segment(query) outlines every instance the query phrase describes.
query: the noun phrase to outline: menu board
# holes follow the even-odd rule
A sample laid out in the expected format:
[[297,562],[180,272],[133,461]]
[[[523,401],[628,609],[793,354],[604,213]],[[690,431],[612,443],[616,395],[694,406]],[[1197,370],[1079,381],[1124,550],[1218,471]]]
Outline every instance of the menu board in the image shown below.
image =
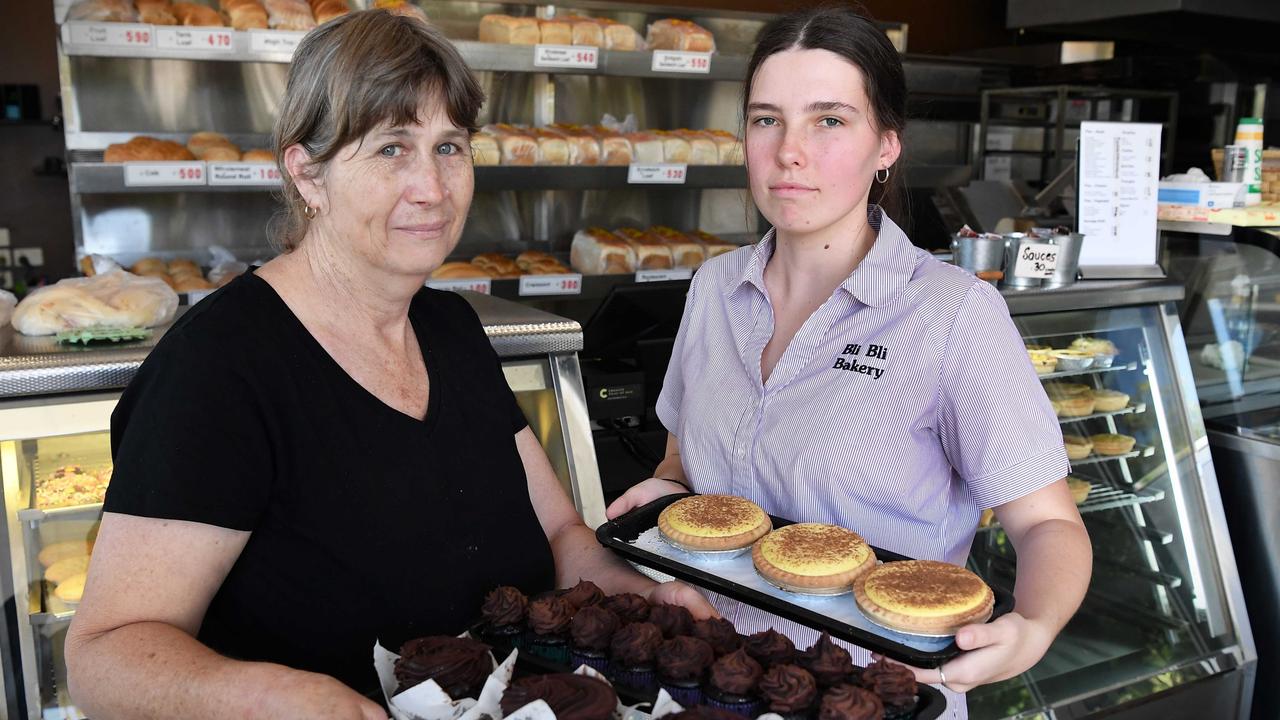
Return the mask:
[[1149,267],[1157,265],[1158,247],[1157,208],[1162,126],[1158,124],[1113,122],[1082,122],[1080,133],[1078,198],[1079,202],[1078,229],[1084,236],[1079,261],[1080,267],[1097,266]]

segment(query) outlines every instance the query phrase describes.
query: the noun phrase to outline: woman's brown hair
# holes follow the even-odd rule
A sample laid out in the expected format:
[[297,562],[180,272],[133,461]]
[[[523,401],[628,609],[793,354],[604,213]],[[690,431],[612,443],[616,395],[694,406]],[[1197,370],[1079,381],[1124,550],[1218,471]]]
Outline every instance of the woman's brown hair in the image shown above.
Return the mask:
[[273,238],[285,253],[295,249],[305,234],[309,223],[304,211],[306,206],[283,162],[284,150],[297,143],[311,155],[311,173],[319,174],[338,151],[384,123],[401,125],[418,122],[418,107],[425,94],[442,98],[449,120],[456,126],[475,133],[477,116],[484,101],[484,92],[456,48],[437,30],[420,21],[379,9],[352,13],[322,25],[304,37],[293,58],[278,119],[274,128],[274,152],[283,177],[284,214],[273,230]]
[[[790,13],[774,19],[763,27],[757,37],[757,44],[748,66],[742,104],[744,119],[754,77],[764,61],[774,54],[793,49],[818,49],[830,51],[846,59],[861,71],[872,114],[873,127],[880,132],[895,131],[902,143],[906,120],[906,91],[905,76],[900,56],[883,31],[866,16],[849,6],[829,5]],[[904,227],[902,169],[900,161],[889,173],[886,183],[873,182],[870,201],[878,205],[893,219]]]

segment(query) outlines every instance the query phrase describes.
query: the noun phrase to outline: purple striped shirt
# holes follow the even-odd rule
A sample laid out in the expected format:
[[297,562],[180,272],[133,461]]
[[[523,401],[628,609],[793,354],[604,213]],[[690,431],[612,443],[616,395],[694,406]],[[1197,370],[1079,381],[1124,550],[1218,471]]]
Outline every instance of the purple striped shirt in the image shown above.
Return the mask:
[[[835,523],[856,531],[873,544],[911,557],[965,564],[982,509],[1017,499],[1066,476],[1069,470],[1060,427],[1001,296],[991,285],[914,247],[896,224],[873,207],[868,215],[879,236],[862,262],[795,334],[766,383],[761,383],[761,355],[773,332],[773,313],[762,273],[775,248],[772,230],[758,243],[708,261],[694,277],[657,410],[662,422],[679,440],[682,463],[692,487],[699,492],[733,494],[753,500],[769,512],[792,520]],[[773,625],[804,647],[817,635],[763,612],[716,597],[721,612],[747,634]]]

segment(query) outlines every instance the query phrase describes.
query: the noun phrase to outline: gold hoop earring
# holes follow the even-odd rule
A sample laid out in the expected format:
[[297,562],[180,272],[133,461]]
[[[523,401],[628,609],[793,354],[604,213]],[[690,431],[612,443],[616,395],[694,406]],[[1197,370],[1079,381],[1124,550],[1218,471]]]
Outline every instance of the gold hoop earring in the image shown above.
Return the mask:
[[309,205],[305,205],[303,212],[304,216],[309,220],[314,220],[318,213],[317,208]]
[[[881,184],[884,184],[887,180],[889,176],[889,168],[886,167],[876,171],[875,176],[876,181]],[[881,172],[883,172],[883,177],[881,177]]]

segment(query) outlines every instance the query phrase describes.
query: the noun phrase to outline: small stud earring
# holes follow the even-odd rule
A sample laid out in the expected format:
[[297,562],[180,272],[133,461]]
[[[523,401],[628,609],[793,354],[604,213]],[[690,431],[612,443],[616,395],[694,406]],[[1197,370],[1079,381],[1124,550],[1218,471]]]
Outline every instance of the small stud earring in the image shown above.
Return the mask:
[[304,216],[309,220],[313,220],[317,216],[318,212],[317,208],[309,205],[305,205],[303,212]]

